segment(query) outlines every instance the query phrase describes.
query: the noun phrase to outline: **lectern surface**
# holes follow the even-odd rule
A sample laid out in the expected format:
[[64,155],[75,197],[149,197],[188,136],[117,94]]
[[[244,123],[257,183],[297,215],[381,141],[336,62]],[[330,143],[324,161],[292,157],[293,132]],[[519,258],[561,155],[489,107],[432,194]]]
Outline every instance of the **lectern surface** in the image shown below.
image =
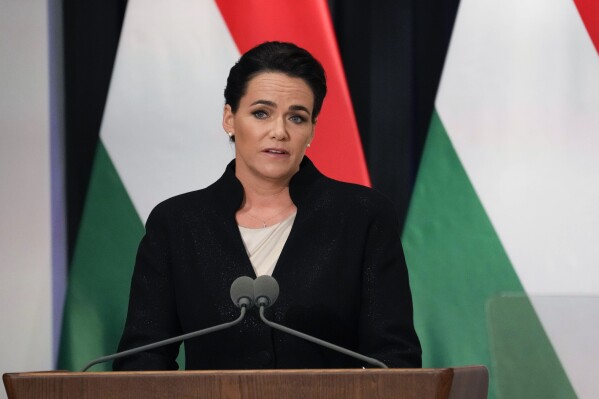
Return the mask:
[[[412,399],[429,399],[486,398],[486,389],[488,382],[488,373],[482,365],[468,368],[420,369],[303,370],[199,371],[139,372],[56,372],[10,373],[3,376],[9,399],[52,399],[57,398],[66,399],[77,398],[94,399],[105,398],[122,399],[196,398],[209,399],[223,398],[248,399],[310,399],[314,398],[341,399],[386,399],[391,398]],[[484,387],[484,395],[471,396],[467,388],[474,383],[479,385],[478,390]],[[457,391],[452,392],[452,385],[459,388],[459,397]],[[457,381],[454,376],[459,378],[462,382]]]

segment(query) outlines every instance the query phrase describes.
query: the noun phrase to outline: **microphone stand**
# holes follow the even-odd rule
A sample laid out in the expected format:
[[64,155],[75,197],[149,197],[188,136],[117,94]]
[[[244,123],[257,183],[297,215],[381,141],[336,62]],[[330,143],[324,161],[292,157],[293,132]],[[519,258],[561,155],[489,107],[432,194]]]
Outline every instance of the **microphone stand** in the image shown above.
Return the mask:
[[260,309],[260,317],[264,323],[271,327],[314,343],[320,345],[347,355],[351,357],[357,358],[369,364],[384,368],[388,368],[388,366],[378,360],[360,354],[325,341],[300,332],[267,320],[264,315],[264,311],[267,306],[263,303],[259,303]]
[[241,322],[245,315],[247,310],[247,306],[242,304],[240,316],[236,320],[215,326],[189,333],[167,339],[135,348],[98,358],[88,363],[81,371],[84,372],[94,365],[119,358],[159,347],[165,345],[182,341],[188,339],[194,338],[198,336],[229,328]]

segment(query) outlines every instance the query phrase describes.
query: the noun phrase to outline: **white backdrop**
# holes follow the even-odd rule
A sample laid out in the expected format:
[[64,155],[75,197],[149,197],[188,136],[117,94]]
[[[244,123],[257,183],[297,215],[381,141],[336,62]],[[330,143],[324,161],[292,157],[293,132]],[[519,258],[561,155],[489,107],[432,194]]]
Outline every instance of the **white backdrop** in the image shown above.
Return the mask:
[[[59,143],[61,120],[59,94],[56,89],[61,88],[57,65],[50,61],[60,54],[57,45],[59,37],[49,33],[60,26],[54,15],[60,15],[54,1],[24,0],[0,0],[0,260],[0,321],[0,373],[12,371],[48,370],[53,368],[59,323],[53,324],[53,315],[60,314],[64,287],[64,234],[61,165],[53,161],[62,158],[60,146],[52,146],[52,142]],[[7,398],[2,386],[0,398]]]

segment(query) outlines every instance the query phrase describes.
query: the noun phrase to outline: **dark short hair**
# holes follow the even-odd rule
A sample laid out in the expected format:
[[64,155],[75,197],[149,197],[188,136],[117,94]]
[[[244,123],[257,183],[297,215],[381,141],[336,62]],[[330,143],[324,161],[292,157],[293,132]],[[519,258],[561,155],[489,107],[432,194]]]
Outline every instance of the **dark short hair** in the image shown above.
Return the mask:
[[224,94],[225,98],[225,103],[229,104],[234,114],[238,109],[241,98],[246,94],[248,82],[258,74],[268,72],[279,72],[295,78],[303,79],[311,89],[314,96],[314,107],[312,111],[312,120],[315,121],[321,109],[327,90],[325,72],[321,64],[306,50],[292,43],[271,41],[263,43],[247,51],[230,70]]

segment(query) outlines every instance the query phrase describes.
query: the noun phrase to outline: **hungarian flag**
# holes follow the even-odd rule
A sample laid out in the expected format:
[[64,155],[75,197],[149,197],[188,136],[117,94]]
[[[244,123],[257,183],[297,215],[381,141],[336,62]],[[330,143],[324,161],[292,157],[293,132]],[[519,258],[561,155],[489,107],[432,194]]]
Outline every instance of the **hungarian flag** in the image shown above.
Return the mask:
[[[149,1],[129,0],[104,115],[89,190],[70,272],[58,368],[77,370],[94,358],[115,352],[126,317],[130,282],[137,246],[144,232],[143,224],[152,208],[161,201],[174,195],[206,187],[220,177],[229,161],[234,157],[234,148],[221,126],[224,103],[223,92],[229,70],[243,52],[265,41],[291,41],[311,52],[323,65],[327,73],[329,91],[317,124],[316,134],[308,154],[320,170],[333,178],[368,185],[369,179],[326,0],[294,1],[213,1],[203,0]],[[111,364],[105,364],[93,370],[108,370]]]
[[403,237],[415,303],[415,322],[423,347],[425,368],[484,363],[491,369],[490,398],[599,398],[599,348],[596,337],[599,330],[599,4],[588,0],[461,0]]

